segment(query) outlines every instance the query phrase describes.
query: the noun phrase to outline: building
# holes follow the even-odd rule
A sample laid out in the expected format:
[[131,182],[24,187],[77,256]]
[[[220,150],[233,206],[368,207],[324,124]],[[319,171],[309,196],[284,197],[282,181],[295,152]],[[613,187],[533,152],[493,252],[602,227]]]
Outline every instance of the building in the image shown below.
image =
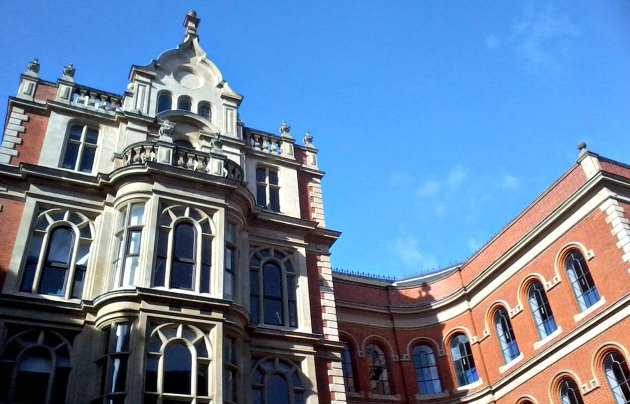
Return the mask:
[[630,167],[594,154],[581,145],[577,163],[492,240],[463,264],[413,279],[391,281],[332,271],[329,251],[340,233],[326,228],[317,152],[308,133],[299,145],[284,122],[277,135],[245,126],[237,113],[242,97],[233,91],[199,45],[197,14],[189,12],[184,21],[184,41],[146,66],[132,66],[125,93],[116,95],[74,82],[74,66],[68,65],[55,83],[41,79],[36,59],[21,76],[17,95],[10,98],[0,154],[0,226],[4,232],[0,250],[0,402],[37,403],[365,403],[467,402],[528,403],[628,402],[630,396],[628,364],[630,296]]

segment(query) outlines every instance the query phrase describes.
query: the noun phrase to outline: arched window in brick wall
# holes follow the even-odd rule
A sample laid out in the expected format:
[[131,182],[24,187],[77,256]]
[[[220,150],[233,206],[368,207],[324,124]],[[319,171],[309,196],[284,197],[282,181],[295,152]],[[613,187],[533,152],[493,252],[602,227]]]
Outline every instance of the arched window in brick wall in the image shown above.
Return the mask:
[[438,393],[442,392],[442,388],[435,356],[433,349],[427,345],[423,344],[415,346],[412,352],[412,358],[416,374],[416,380],[419,393],[425,395]]
[[457,381],[459,386],[464,386],[478,381],[479,379],[471,349],[468,339],[464,334],[458,334],[451,339],[450,344],[450,348],[452,359]]
[[385,355],[382,349],[378,345],[372,344],[368,344],[365,351],[368,363],[370,389],[373,394],[386,395],[392,394],[389,376],[389,370]]
[[60,335],[54,332],[35,330],[29,330],[18,334],[9,339],[0,359],[0,401],[10,403],[65,403],[67,383],[71,367],[69,343]]
[[342,368],[345,387],[347,392],[354,392],[358,391],[355,376],[355,362],[354,357],[355,351],[353,346],[349,342],[344,340],[344,347],[342,353]]
[[572,250],[567,255],[564,262],[566,271],[580,309],[582,312],[600,300],[600,297],[591,274],[589,268],[583,255],[579,250]]
[[268,358],[257,361],[254,366],[252,372],[252,404],[304,404],[306,400],[306,391],[302,384],[301,380],[299,367],[291,361],[278,358]]
[[577,385],[573,379],[567,378],[561,382],[559,389],[560,400],[561,404],[585,404],[580,394],[579,389]]
[[548,300],[543,286],[541,282],[535,281],[527,288],[527,297],[529,306],[540,338],[543,339],[548,336],[556,330],[557,326]]
[[610,352],[605,356],[603,364],[604,371],[606,378],[611,390],[616,404],[623,404],[630,403],[630,371],[624,357],[619,352]]
[[493,317],[493,320],[499,343],[505,363],[508,363],[519,356],[520,352],[507,310],[502,307],[497,309]]
[[280,326],[297,327],[297,308],[296,289],[297,275],[292,263],[290,255],[277,248],[265,248],[255,252],[250,259],[250,311],[253,323]]
[[82,297],[84,281],[88,265],[92,240],[92,231],[89,219],[83,215],[76,212],[59,209],[51,209],[40,214],[36,221],[30,238],[27,256],[22,275],[19,291],[77,299]]

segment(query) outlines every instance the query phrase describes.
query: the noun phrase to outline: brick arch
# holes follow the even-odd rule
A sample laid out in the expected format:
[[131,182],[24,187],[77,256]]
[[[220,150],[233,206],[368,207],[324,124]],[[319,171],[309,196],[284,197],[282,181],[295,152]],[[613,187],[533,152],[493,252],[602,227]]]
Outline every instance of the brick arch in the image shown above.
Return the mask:
[[494,330],[494,325],[493,318],[495,314],[500,308],[504,308],[507,312],[509,317],[512,318],[512,310],[506,300],[496,300],[489,306],[486,312],[484,319],[484,325],[483,338],[487,337],[491,334],[491,330]]
[[367,344],[374,344],[379,346],[387,356],[388,354],[391,359],[395,355],[396,355],[394,350],[390,343],[384,338],[380,336],[375,334],[367,335],[362,342],[360,355],[361,357],[365,356],[365,352]]
[[360,344],[357,342],[356,338],[349,333],[344,331],[339,330],[339,339],[342,341],[348,341],[357,352],[356,351],[357,355],[360,352],[358,352],[361,348]]
[[515,404],[528,404],[532,403],[534,404],[538,404],[538,401],[532,395],[528,394],[521,396],[515,401]]
[[610,353],[616,352],[626,359],[626,363],[630,363],[630,356],[628,350],[622,345],[616,342],[609,341],[602,344],[596,349],[591,359],[591,369],[593,376],[597,381],[598,385],[607,385],[606,377],[603,371],[604,357]]
[[517,305],[514,309],[521,310],[526,307],[528,307],[528,289],[533,283],[537,281],[541,283],[546,292],[548,291],[547,282],[544,276],[540,273],[531,273],[524,277],[520,282],[517,291]]
[[561,383],[567,379],[572,379],[580,390],[580,395],[582,395],[581,387],[582,383],[578,375],[574,371],[568,370],[563,370],[556,373],[549,385],[548,395],[550,404],[561,403],[559,394],[559,390]]
[[585,245],[580,242],[576,241],[572,241],[567,243],[559,249],[556,255],[554,263],[554,267],[556,275],[558,279],[556,283],[562,279],[562,275],[565,274],[564,263],[565,259],[570,252],[576,250],[580,251],[584,257],[587,262],[594,257],[593,253],[586,248]]
[[445,333],[443,338],[442,343],[444,347],[448,347],[452,338],[456,335],[460,333],[466,335],[469,341],[469,344],[473,345],[473,339],[477,340],[474,335],[467,327],[461,326],[456,326]]
[[405,355],[410,358],[413,348],[418,345],[425,344],[431,346],[439,357],[444,355],[444,347],[440,345],[437,341],[429,337],[416,337],[407,343]]

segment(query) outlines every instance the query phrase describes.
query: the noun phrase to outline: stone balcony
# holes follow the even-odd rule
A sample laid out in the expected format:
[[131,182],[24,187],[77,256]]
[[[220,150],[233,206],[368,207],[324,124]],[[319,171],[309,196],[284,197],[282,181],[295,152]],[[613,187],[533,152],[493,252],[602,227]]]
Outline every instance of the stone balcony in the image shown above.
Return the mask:
[[175,145],[171,143],[159,142],[152,142],[147,141],[133,144],[127,147],[118,157],[122,166],[127,166],[149,162],[168,165],[184,169],[208,174],[242,182],[244,178],[243,170],[239,165],[222,154],[210,152],[203,152],[188,148]]

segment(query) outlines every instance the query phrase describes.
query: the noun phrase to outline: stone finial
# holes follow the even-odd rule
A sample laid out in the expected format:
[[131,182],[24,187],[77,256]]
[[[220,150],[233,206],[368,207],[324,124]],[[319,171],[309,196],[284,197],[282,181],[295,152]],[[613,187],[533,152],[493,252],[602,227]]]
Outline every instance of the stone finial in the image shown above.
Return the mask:
[[191,38],[197,38],[197,30],[199,26],[200,20],[197,16],[196,12],[194,10],[190,10],[187,14],[183,23],[183,25],[186,29],[184,39],[184,43]]
[[165,120],[160,123],[159,135],[162,136],[160,137],[164,136],[171,137],[174,130],[175,124],[167,120]]
[[27,68],[27,72],[34,75],[38,75],[38,74],[40,70],[40,64],[38,58],[34,58],[31,62],[28,63]]
[[288,138],[292,138],[292,136],[290,134],[291,127],[283,120],[280,128],[279,129],[280,135],[283,137]]
[[64,78],[68,78],[72,79],[74,76],[76,70],[73,65],[72,63],[71,63],[63,67],[63,74]]
[[305,146],[312,146],[313,136],[309,133],[311,132],[307,131],[304,136],[303,141]]
[[582,141],[580,141],[577,145],[577,147],[580,152],[584,150],[586,150],[586,143]]

